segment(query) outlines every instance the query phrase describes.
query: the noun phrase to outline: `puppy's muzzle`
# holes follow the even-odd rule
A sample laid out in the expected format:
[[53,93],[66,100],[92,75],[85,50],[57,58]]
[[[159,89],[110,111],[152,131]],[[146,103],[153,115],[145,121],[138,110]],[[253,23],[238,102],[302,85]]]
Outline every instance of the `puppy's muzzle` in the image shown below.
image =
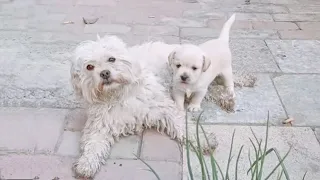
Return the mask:
[[189,77],[189,76],[185,74],[182,74],[180,77],[183,82],[187,81]]
[[111,72],[108,70],[104,70],[100,72],[100,77],[105,80],[108,80],[110,78]]

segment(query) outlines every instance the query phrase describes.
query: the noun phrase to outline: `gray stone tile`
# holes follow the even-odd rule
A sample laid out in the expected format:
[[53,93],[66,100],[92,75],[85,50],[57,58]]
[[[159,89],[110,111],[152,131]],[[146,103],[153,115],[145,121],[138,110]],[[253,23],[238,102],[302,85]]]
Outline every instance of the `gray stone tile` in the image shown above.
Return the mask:
[[136,159],[136,156],[134,155],[138,155],[138,151],[141,139],[141,136],[137,135],[132,135],[130,136],[129,136],[122,138],[112,146],[111,152],[110,156],[110,161],[112,161],[111,159]]
[[320,22],[299,22],[297,23],[301,29],[306,30],[313,30],[320,31]]
[[[230,44],[230,48],[233,55],[233,60],[232,64],[233,64],[234,71],[260,72],[280,72],[280,71],[275,62],[272,55],[263,40],[253,40],[231,39]],[[200,44],[210,39],[206,38],[196,39],[196,38],[191,40],[183,39],[181,43],[189,43]]]
[[[279,39],[278,34],[277,36],[277,31],[273,30],[246,30],[234,29],[236,30],[231,30],[230,34],[230,38],[241,39]],[[220,33],[221,29],[203,28],[181,28],[180,36],[183,38],[198,37],[196,38],[218,37]]]
[[302,4],[304,5],[299,4],[301,5],[289,5],[287,6],[290,12],[294,14],[302,14],[319,13],[320,11],[320,5],[310,5]]
[[320,128],[316,128],[315,130],[315,134],[318,141],[320,144]]
[[[267,120],[268,110],[270,114],[270,123],[276,125],[280,125],[283,120],[286,119],[286,115],[279,98],[273,85],[271,79],[268,75],[261,75],[257,74],[257,81],[255,87],[251,88],[247,87],[235,88],[236,98],[235,113],[228,113],[223,110],[217,105],[213,101],[207,100],[202,101],[202,107],[204,112],[202,115],[202,121],[207,123],[240,124],[265,124]],[[192,113],[193,118],[197,118],[199,113]],[[209,91],[208,93],[213,93]]]
[[180,42],[180,38],[176,36],[168,36],[148,35],[139,35],[127,34],[125,35],[119,35],[118,37],[122,38],[129,46],[132,46],[146,42],[153,41],[160,41],[171,44],[179,44]]
[[[157,180],[156,176],[152,172],[148,171],[148,167],[139,160],[108,160],[105,166],[102,167],[100,172],[96,175],[95,180],[105,180],[107,176],[108,178],[116,180],[120,179],[141,180]],[[177,163],[173,162],[155,161],[146,161],[158,174],[160,177],[160,179],[173,180],[181,180],[181,165]]]
[[[258,13],[237,13],[236,16],[236,20],[245,21],[273,21],[273,19],[271,15],[270,14]],[[230,16],[234,13],[229,13],[229,17],[232,17]]]
[[20,108],[1,108],[0,111],[0,130],[1,139],[0,142],[0,149],[10,151],[15,151],[34,152],[36,149],[36,152],[49,153],[53,153],[54,149],[62,130],[64,123],[64,119],[67,111],[62,109],[63,110],[55,109],[42,109]]
[[223,12],[214,12],[211,10],[210,12],[210,9],[204,10],[206,9],[198,9],[194,10],[188,10],[183,12],[183,17],[188,18],[193,18],[210,19],[214,19],[218,20],[222,19],[226,20],[227,18],[227,14]]
[[81,131],[84,127],[85,123],[87,119],[86,109],[72,109],[74,110],[70,110],[66,116],[66,126],[65,130],[72,131],[72,132],[77,131]]
[[279,65],[282,71],[288,73],[320,73],[320,61],[318,61],[320,54],[319,50],[320,48],[320,41],[296,40],[266,40],[266,42],[275,59]]
[[179,28],[175,26],[154,26],[138,25],[134,25],[132,31],[133,34],[136,35],[152,35],[150,36],[158,35],[175,36],[179,36]]
[[73,174],[71,170],[72,164],[75,160],[74,158],[53,156],[39,155],[32,156],[28,155],[10,155],[6,156],[0,157],[1,161],[0,160],[0,165],[2,178],[9,179],[20,179],[18,178],[31,179],[37,177],[40,179],[52,180],[53,179],[66,179],[70,180],[74,179]]
[[64,131],[62,138],[62,140],[57,152],[58,155],[66,156],[77,157],[78,156],[80,152],[79,148],[80,144],[81,133],[80,132],[76,132]]
[[204,27],[206,26],[206,22],[207,20],[199,18],[178,18],[168,17],[164,17],[161,19],[161,23],[173,26],[184,27]]
[[294,119],[294,125],[301,126],[320,126],[319,118],[320,114],[320,98],[319,100],[320,93],[320,89],[319,85],[320,81],[320,75],[282,75],[284,76],[275,77],[273,80],[288,114],[288,115]]
[[24,19],[12,19],[4,18],[0,18],[1,23],[0,26],[0,30],[26,30],[27,28],[28,21]]
[[[181,162],[181,152],[178,144],[177,141],[171,139],[165,134],[161,134],[155,131],[151,131],[149,130],[144,133],[142,146],[141,149],[141,158],[147,160],[168,161]],[[159,149],[163,149],[159,154]],[[162,148],[162,147],[166,147],[167,148]]]
[[316,21],[320,21],[320,14],[274,14],[273,17],[275,21],[291,21],[289,22],[295,21],[299,21],[299,22],[303,21],[312,22]]
[[281,30],[279,31],[278,31],[280,38],[280,39],[289,40],[320,40],[320,33],[319,35],[318,30]]
[[[284,163],[290,178],[297,180],[302,179],[304,173],[308,171],[306,178],[309,179],[317,179],[320,175],[319,167],[320,151],[319,152],[320,147],[315,137],[313,131],[309,128],[301,127],[270,127],[269,131],[268,148],[275,148],[279,151],[281,158],[285,155],[291,146],[292,148]],[[217,162],[221,167],[223,172],[225,172],[227,162],[230,149],[231,140],[233,131],[236,130],[232,153],[233,157],[231,162],[229,171],[230,179],[235,179],[235,175],[234,171],[237,157],[241,146],[244,145],[242,153],[239,160],[238,171],[238,179],[249,179],[252,177],[246,173],[249,168],[248,152],[250,151],[252,162],[254,159],[254,150],[248,138],[254,139],[250,129],[250,127],[238,126],[222,126],[218,125],[208,126],[203,125],[207,133],[211,132],[215,134],[219,143],[219,145],[213,154]],[[274,153],[270,153],[265,160],[264,172],[263,177],[264,177],[276,166],[279,161]],[[194,173],[195,179],[201,179],[201,171],[199,161],[193,151],[190,156],[191,160],[191,167]],[[265,135],[266,127],[257,127],[251,127],[259,139],[265,139]],[[184,152],[184,177],[187,177],[187,170],[186,155]],[[210,156],[204,156],[210,171],[211,171],[210,160]],[[278,174],[279,170],[270,178],[275,179]]]
[[234,71],[260,72],[279,72],[279,69],[276,64],[269,50],[264,41],[260,40],[231,40],[230,44],[230,48],[233,55],[233,65]]
[[84,29],[84,33],[106,33],[121,34],[125,34],[131,31],[131,27],[125,25],[119,24],[88,24],[90,25],[86,25]]

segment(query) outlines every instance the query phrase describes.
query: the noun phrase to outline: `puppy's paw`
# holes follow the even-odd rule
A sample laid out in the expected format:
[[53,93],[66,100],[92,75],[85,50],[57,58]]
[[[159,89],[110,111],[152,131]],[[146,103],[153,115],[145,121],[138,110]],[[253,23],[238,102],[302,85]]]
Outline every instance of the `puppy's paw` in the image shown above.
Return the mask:
[[75,174],[75,176],[77,179],[86,180],[92,179],[96,172],[97,172],[97,168],[95,168],[94,164],[91,164],[88,159],[82,156],[74,163],[72,168]]
[[233,112],[234,112],[235,104],[235,100],[234,95],[227,95],[229,96],[224,96],[218,99],[220,100],[218,102],[220,107],[224,110],[230,113]]
[[188,107],[188,111],[195,112],[203,110],[202,109],[200,105],[196,104],[189,104]]

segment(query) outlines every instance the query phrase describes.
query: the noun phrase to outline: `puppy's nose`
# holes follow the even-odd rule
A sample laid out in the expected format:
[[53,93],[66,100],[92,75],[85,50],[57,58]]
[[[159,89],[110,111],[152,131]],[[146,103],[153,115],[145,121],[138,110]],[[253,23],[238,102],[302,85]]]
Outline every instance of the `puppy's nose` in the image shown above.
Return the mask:
[[109,78],[111,73],[110,72],[109,70],[104,70],[100,72],[100,77],[104,79],[108,79]]
[[181,75],[180,77],[182,81],[186,81],[188,78],[189,77],[185,74]]

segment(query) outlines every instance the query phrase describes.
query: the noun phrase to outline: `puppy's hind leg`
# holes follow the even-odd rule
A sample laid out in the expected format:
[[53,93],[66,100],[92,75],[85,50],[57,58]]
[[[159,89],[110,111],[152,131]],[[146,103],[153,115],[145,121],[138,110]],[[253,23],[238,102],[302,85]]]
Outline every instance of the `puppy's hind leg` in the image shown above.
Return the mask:
[[91,119],[89,118],[86,123],[80,142],[80,149],[81,155],[73,165],[73,169],[78,177],[85,178],[93,178],[100,168],[101,164],[105,164],[110,152],[111,145],[114,144],[114,139],[109,133],[108,129],[102,125],[101,120],[95,119]]
[[234,83],[233,79],[232,68],[228,68],[222,72],[222,75],[224,80],[224,84],[225,90],[224,92],[219,99],[219,103],[220,107],[228,112],[234,112],[235,100]]

